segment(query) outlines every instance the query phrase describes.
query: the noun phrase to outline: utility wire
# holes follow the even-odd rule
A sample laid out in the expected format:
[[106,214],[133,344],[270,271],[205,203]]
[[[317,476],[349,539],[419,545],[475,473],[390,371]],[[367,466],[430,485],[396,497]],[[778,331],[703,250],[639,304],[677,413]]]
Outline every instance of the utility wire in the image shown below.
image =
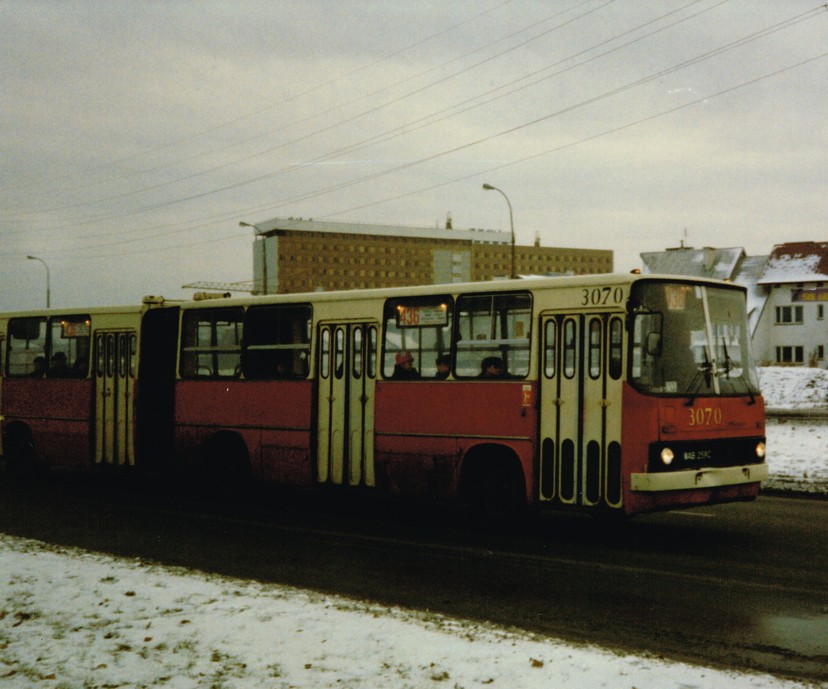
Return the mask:
[[[318,217],[330,218],[434,190],[453,184],[477,178],[484,175],[572,148],[643,124],[756,84],[828,57],[828,51],[766,74],[751,79],[671,108],[666,109],[659,112],[597,133],[571,142],[505,163],[458,177],[436,184],[416,189],[355,206]],[[173,248],[185,248],[199,243],[198,242],[140,250],[132,253],[139,254],[167,251]],[[100,258],[122,255],[122,252],[92,255],[84,258]],[[460,150],[476,144],[475,142],[452,150]],[[70,253],[74,250],[65,250],[50,253]],[[117,245],[122,242],[112,242]]]
[[[454,31],[464,25],[475,21],[513,2],[515,0],[503,0],[502,2],[475,15],[468,19],[458,22],[435,33],[379,58],[365,65],[360,66],[326,81],[289,96],[271,105],[241,115],[233,119],[184,137],[94,166],[78,171],[74,171],[49,179],[43,180],[38,184],[50,184],[81,175],[106,169],[151,154],[166,150],[220,131],[249,119],[285,106],[315,92],[336,84],[343,80],[395,58],[413,49]],[[67,190],[73,191],[93,186],[94,182]],[[41,194],[46,192],[31,192],[22,194],[18,198]],[[16,197],[1,197],[4,201]],[[202,155],[213,153],[210,151]]]

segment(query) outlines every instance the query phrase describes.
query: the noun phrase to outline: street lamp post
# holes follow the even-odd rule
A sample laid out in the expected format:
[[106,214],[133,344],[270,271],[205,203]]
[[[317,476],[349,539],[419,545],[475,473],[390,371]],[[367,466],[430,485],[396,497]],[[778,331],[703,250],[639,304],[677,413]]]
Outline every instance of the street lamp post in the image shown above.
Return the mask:
[[485,183],[481,187],[485,190],[493,190],[498,192],[503,196],[507,203],[509,211],[511,234],[511,273],[510,277],[513,279],[517,278],[515,266],[515,236],[512,205],[507,195],[501,189],[489,184]]
[[251,228],[260,234],[262,243],[262,272],[263,270],[262,279],[262,294],[266,295],[268,292],[267,261],[267,248],[266,239],[257,225],[245,222],[246,221],[240,221],[238,226]]
[[50,295],[50,273],[49,268],[46,262],[42,259],[38,257],[31,255],[27,255],[26,259],[38,261],[43,264],[46,270],[46,307],[50,309],[50,304],[51,300]]

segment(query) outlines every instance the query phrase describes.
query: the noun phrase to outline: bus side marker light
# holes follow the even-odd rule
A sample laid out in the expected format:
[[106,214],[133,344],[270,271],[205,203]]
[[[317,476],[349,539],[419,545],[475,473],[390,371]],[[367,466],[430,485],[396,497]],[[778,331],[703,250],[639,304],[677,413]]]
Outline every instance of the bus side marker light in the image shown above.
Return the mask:
[[669,447],[665,447],[661,452],[660,456],[663,463],[668,466],[672,463],[675,457],[674,453]]

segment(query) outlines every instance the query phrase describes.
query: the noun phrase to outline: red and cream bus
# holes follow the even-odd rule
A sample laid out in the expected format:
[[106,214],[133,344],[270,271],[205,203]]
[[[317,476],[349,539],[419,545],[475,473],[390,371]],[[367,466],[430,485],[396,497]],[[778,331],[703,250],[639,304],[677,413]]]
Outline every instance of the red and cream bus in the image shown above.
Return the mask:
[[[715,281],[636,275],[600,275],[359,291],[203,300],[172,304],[150,299],[141,309],[0,315],[0,338],[6,338],[1,403],[5,455],[12,464],[29,459],[54,468],[122,464],[157,472],[171,470],[235,485],[248,478],[300,486],[326,486],[438,499],[463,499],[493,513],[523,506],[592,509],[627,515],[682,506],[753,499],[767,473],[764,455],[764,409],[750,347],[743,288]],[[36,356],[66,350],[84,375],[63,381],[31,378]],[[93,365],[86,370],[76,362],[91,354]],[[125,400],[123,409],[111,403],[111,396]],[[124,429],[113,418],[129,420]]]

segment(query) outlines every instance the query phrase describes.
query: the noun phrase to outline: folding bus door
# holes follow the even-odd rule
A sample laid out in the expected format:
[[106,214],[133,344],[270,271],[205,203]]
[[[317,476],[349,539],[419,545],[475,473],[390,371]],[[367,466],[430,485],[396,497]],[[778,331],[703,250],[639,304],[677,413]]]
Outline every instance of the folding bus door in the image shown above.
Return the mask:
[[316,473],[318,482],[354,486],[374,486],[374,415],[377,350],[377,325],[373,323],[324,323],[319,326],[316,366],[317,394],[317,430]]
[[97,330],[95,336],[95,464],[134,465],[134,394],[137,339],[135,330]]
[[620,507],[621,356],[623,348],[623,317],[619,314],[543,314],[541,321],[543,343],[540,386],[541,408],[540,430],[541,444],[538,491],[541,502],[555,501],[569,505],[597,506],[603,502],[610,507]]

